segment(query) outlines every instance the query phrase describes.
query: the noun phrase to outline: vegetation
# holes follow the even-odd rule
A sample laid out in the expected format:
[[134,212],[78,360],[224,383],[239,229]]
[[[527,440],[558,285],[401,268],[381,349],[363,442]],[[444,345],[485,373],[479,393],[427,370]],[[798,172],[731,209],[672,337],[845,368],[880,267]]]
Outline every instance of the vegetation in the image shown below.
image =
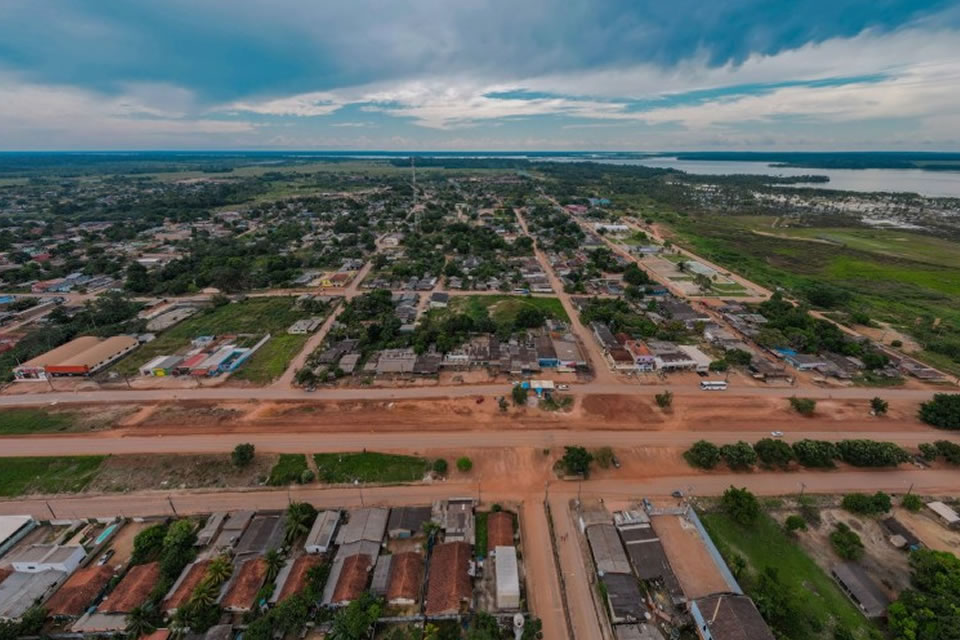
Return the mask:
[[465,456],[463,457],[459,457],[456,461],[456,465],[458,470],[462,473],[467,473],[471,471],[473,467],[473,464],[470,458]]
[[[250,623],[243,636],[248,640],[271,640],[278,636],[284,636],[301,630],[311,619],[314,605],[321,597],[330,572],[329,562],[310,568],[307,574],[307,583],[304,591],[286,598]],[[367,636],[356,636],[357,640]],[[347,639],[353,636],[339,636]]]
[[918,496],[914,494],[905,494],[901,500],[901,506],[911,512],[918,512],[923,508],[924,504],[923,500]]
[[753,525],[761,515],[761,510],[759,502],[755,496],[745,488],[736,488],[732,486],[724,492],[721,501],[721,506],[725,513],[733,519],[733,521],[745,527]]
[[782,469],[786,468],[794,458],[794,453],[792,447],[787,443],[780,439],[766,438],[759,441],[754,445],[754,449],[760,462],[765,466],[770,467],[778,467]]
[[255,454],[255,446],[249,443],[237,444],[231,455],[231,460],[234,465],[241,468],[249,466],[253,461]]
[[714,444],[705,440],[699,440],[693,444],[689,450],[684,453],[684,457],[688,463],[692,466],[705,469],[712,469],[718,464],[721,458],[721,449]]
[[673,394],[670,390],[666,390],[662,392],[655,395],[655,401],[658,407],[662,409],[668,409],[672,407],[673,399]]
[[879,491],[872,495],[857,493],[846,494],[843,498],[841,504],[843,508],[853,513],[864,515],[874,515],[886,513],[892,508],[892,502],[889,495]]
[[519,384],[512,386],[511,395],[514,405],[519,406],[525,406],[528,398],[528,389]]
[[430,467],[430,462],[420,457],[370,452],[360,453],[321,453],[314,456],[319,473],[319,478],[322,483],[337,484],[358,482],[363,483],[400,483],[421,481]]
[[896,444],[889,442],[881,442],[862,439],[844,440],[837,443],[837,448],[840,458],[845,462],[854,466],[863,467],[876,467],[895,466],[910,459],[909,454]]
[[269,486],[282,486],[294,483],[303,484],[312,481],[308,477],[313,475],[308,468],[306,457],[304,454],[280,454],[279,458],[271,470],[267,483]]
[[592,454],[584,448],[579,446],[566,446],[564,455],[559,461],[560,467],[566,475],[588,477],[590,466],[593,460]]
[[5,458],[0,466],[0,496],[13,497],[31,493],[53,494],[58,493],[72,493],[82,491],[97,473],[106,456],[63,456],[61,457],[29,457]]
[[729,467],[734,470],[747,470],[757,463],[758,455],[750,444],[743,441],[736,442],[738,443],[723,445],[720,449],[720,454]]
[[433,472],[440,476],[445,476],[448,471],[448,464],[446,459],[442,458],[438,458],[432,463],[432,468]]
[[803,531],[807,529],[807,521],[800,515],[793,514],[787,517],[784,524],[787,531],[792,533],[798,531]]
[[911,587],[900,593],[898,600],[889,607],[888,614],[889,625],[897,640],[944,640],[957,638],[957,604],[960,600],[960,560],[953,553],[922,549],[911,552],[909,560],[911,569]]
[[798,413],[804,416],[809,417],[814,414],[816,406],[816,400],[809,398],[799,398],[795,396],[789,398],[790,406]]
[[960,465],[960,446],[952,441],[940,440],[934,443],[934,445],[938,454],[943,456],[948,463],[955,465]]
[[6,435],[59,432],[72,430],[78,417],[76,413],[70,412],[53,412],[42,409],[28,408],[16,408],[14,409],[6,409],[0,412],[0,435]]
[[300,539],[307,536],[317,515],[317,511],[311,504],[303,502],[291,502],[287,509],[285,516],[285,541],[288,545],[292,545]]
[[932,400],[921,404],[919,416],[926,423],[939,428],[955,430],[960,428],[960,394],[952,394],[938,393],[933,396]]
[[880,416],[884,415],[888,412],[889,406],[888,402],[879,397],[873,397],[870,402],[871,410],[875,415]]
[[832,442],[817,440],[805,439],[797,442],[792,445],[793,452],[797,460],[802,466],[816,468],[831,468],[835,466],[834,462],[839,456],[839,452],[836,446]]
[[864,550],[864,546],[858,534],[851,529],[845,522],[838,522],[829,536],[832,547],[838,556],[846,560],[854,561],[858,560],[862,557]]
[[593,458],[601,469],[608,469],[613,465],[616,458],[611,447],[607,446],[595,450],[592,452]]
[[365,640],[369,638],[374,625],[382,612],[382,603],[366,591],[362,596],[337,612],[334,617],[331,632],[326,636],[331,640]]
[[12,620],[4,619],[0,620],[0,640],[18,640],[19,638],[39,635],[45,623],[47,616],[47,610],[40,606],[31,606],[24,614],[20,620]]

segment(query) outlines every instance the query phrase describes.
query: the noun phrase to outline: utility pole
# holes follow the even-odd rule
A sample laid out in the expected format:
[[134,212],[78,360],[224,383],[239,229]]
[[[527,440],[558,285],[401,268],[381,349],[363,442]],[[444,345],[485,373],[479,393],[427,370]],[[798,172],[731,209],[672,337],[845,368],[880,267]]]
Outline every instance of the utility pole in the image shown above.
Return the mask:
[[175,517],[179,517],[179,515],[177,512],[170,496],[168,494],[167,498],[169,505],[171,508]]
[[56,516],[49,501],[45,501],[45,504],[47,508],[50,513],[53,520],[56,520]]
[[800,496],[798,497],[802,498],[804,494],[805,487],[806,487],[805,483],[801,481],[800,483],[801,489]]

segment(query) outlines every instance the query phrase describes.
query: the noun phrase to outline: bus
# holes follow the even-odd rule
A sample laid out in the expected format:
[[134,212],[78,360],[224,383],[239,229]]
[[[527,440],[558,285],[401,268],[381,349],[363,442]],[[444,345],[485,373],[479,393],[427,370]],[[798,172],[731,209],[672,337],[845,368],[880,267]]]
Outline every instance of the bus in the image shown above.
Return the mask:
[[704,380],[700,382],[700,386],[701,390],[710,391],[719,391],[726,390],[728,385],[727,381],[719,380]]

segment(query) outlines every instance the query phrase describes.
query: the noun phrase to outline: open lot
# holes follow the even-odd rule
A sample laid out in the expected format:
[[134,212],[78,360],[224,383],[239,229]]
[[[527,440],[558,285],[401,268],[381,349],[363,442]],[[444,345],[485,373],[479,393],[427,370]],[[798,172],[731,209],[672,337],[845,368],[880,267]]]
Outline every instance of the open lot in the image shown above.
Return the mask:
[[321,482],[335,484],[359,482],[364,483],[392,483],[413,482],[421,480],[427,471],[428,461],[420,457],[369,452],[361,453],[331,453],[315,454],[314,458],[316,462]]
[[97,473],[106,456],[64,456],[62,457],[29,457],[5,459],[0,466],[0,496],[16,496],[33,493],[51,494],[82,491]]
[[110,427],[134,410],[127,407],[108,408],[84,408],[69,410],[57,410],[34,408],[13,408],[0,411],[0,435],[10,435],[36,433],[86,432]]
[[258,486],[267,478],[278,456],[267,454],[258,454],[249,466],[240,469],[233,465],[228,454],[190,455],[152,455],[114,456],[107,458],[92,477],[85,489],[92,492],[124,492],[153,489],[180,489],[206,487],[217,487],[221,488]]
[[308,470],[307,460],[305,454],[280,454],[270,473],[267,483],[272,486],[281,486],[297,482],[304,472]]
[[542,311],[547,317],[568,322],[569,318],[558,298],[544,297],[530,297],[507,295],[477,295],[475,296],[456,296],[451,301],[450,306],[453,310],[465,313],[474,317],[482,317],[485,310],[490,316],[497,324],[512,324],[520,310],[527,308]]

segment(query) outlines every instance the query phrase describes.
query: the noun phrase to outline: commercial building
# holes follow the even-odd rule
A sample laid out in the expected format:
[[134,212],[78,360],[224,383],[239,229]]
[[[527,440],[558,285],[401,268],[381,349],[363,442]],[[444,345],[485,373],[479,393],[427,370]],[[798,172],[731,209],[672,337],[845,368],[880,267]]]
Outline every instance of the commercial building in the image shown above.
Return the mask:
[[82,336],[25,362],[13,369],[15,380],[43,380],[53,376],[65,376],[88,375],[96,372],[136,348],[139,344],[136,338],[128,336],[118,336],[102,339],[91,336]]
[[516,546],[498,546],[494,549],[495,561],[496,595],[497,608],[503,610],[520,609],[520,582]]
[[775,640],[775,637],[765,622],[751,599],[743,595],[728,593],[720,593],[690,601],[690,611],[701,640]]

